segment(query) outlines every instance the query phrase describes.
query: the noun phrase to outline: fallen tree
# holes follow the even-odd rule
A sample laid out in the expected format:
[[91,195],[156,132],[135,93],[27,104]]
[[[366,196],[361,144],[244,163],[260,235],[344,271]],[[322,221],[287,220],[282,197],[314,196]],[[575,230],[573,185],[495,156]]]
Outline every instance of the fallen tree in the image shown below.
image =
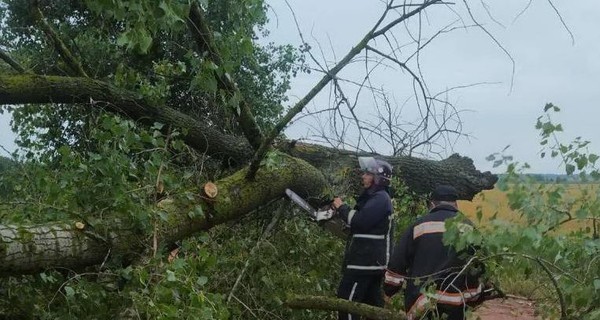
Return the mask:
[[[252,148],[245,138],[222,133],[213,127],[166,106],[156,106],[146,100],[138,94],[120,89],[101,81],[82,78],[29,75],[0,76],[0,104],[61,103],[83,103],[92,108],[103,108],[108,111],[125,116],[144,124],[160,122],[185,131],[184,141],[195,149],[231,163],[245,164],[253,157]],[[396,172],[411,190],[421,194],[426,194],[438,184],[452,184],[456,186],[462,199],[471,200],[473,196],[482,190],[493,188],[497,177],[488,172],[481,173],[475,168],[471,159],[457,155],[453,155],[447,159],[438,161],[405,156],[390,157],[378,156],[393,164]],[[344,168],[357,168],[357,156],[372,156],[377,154],[351,152],[310,144],[291,142],[278,144],[280,150],[302,159],[322,170],[340,170]]]
[[[188,144],[213,156],[242,163],[249,161],[252,156],[252,149],[245,138],[224,134],[182,113],[164,106],[155,106],[134,93],[119,89],[101,81],[85,78],[27,75],[0,76],[0,104],[57,103],[86,103],[91,107],[103,106],[107,110],[143,123],[163,122],[186,132],[184,139]],[[205,207],[217,207],[216,211],[207,208],[206,212],[213,212],[211,220],[188,221],[184,209],[172,209],[170,213],[175,219],[165,226],[166,233],[161,236],[166,241],[176,241],[216,224],[236,218],[251,212],[260,206],[282,196],[285,188],[291,188],[304,196],[318,199],[325,183],[321,174],[316,168],[326,171],[357,169],[357,156],[375,154],[351,152],[317,145],[291,142],[279,144],[279,149],[307,162],[288,157],[279,169],[261,169],[258,177],[249,181],[241,177],[245,169],[216,183],[219,188],[224,190],[208,204],[203,199],[198,199],[198,205]],[[33,272],[47,268],[60,266],[74,268],[103,262],[110,247],[114,254],[129,250],[123,245],[142,242],[146,235],[140,235],[111,226],[101,227],[114,232],[99,237],[95,237],[74,227],[75,221],[41,226],[1,226],[3,262],[0,266],[0,270],[5,273]],[[462,199],[471,200],[479,191],[493,188],[497,178],[488,172],[480,173],[469,158],[453,155],[445,160],[437,161],[404,156],[394,157],[380,157],[390,162],[394,166],[397,173],[410,189],[417,193],[426,194],[437,184],[452,184],[456,186]],[[267,190],[267,193],[243,192],[245,190]],[[232,198],[236,200],[236,206],[231,205]]]
[[[376,154],[343,150],[292,141],[276,141],[284,129],[324,87],[331,85],[340,95],[340,101],[348,101],[339,86],[339,73],[363,52],[375,53],[387,60],[386,54],[374,47],[374,40],[384,38],[389,31],[432,5],[445,3],[438,0],[430,0],[402,8],[390,1],[378,21],[340,61],[330,68],[321,67],[322,77],[309,92],[283,114],[282,102],[286,87],[282,84],[275,106],[269,104],[272,91],[256,84],[257,79],[274,88],[278,71],[287,76],[290,72],[284,65],[292,65],[297,61],[273,61],[255,56],[253,51],[241,51],[240,56],[229,56],[246,40],[253,46],[254,27],[228,30],[218,18],[218,9],[208,13],[197,3],[170,11],[165,9],[142,13],[149,18],[132,26],[127,20],[128,11],[119,12],[124,8],[110,4],[65,10],[61,7],[33,2],[33,22],[27,17],[12,23],[39,25],[59,60],[46,68],[36,64],[22,66],[0,48],[0,58],[8,63],[17,73],[1,72],[0,77],[0,105],[10,105],[14,110],[33,103],[63,110],[75,109],[115,114],[134,121],[142,127],[162,123],[164,131],[177,129],[186,145],[202,154],[219,161],[226,170],[215,170],[214,193],[207,194],[200,183],[193,192],[194,197],[185,201],[170,197],[155,204],[165,219],[156,219],[154,230],[143,230],[120,224],[118,218],[128,213],[116,211],[102,213],[115,219],[105,219],[99,224],[89,224],[84,217],[38,224],[0,224],[0,273],[6,275],[30,274],[50,269],[82,270],[89,266],[101,265],[115,257],[148,256],[148,248],[159,249],[218,225],[253,213],[282,197],[287,187],[318,204],[331,181],[327,177],[338,174],[350,177],[357,168],[357,156]],[[470,159],[456,155],[438,161],[407,156],[380,156],[394,165],[396,173],[410,190],[425,195],[437,184],[448,183],[456,185],[462,199],[469,199],[482,190],[493,188],[497,178],[488,172],[478,172]],[[304,298],[289,301],[289,306],[358,312],[379,319],[395,318],[384,311],[352,306],[341,301]],[[105,17],[115,18],[115,28],[107,28],[105,35],[92,34],[85,40],[70,42],[61,40],[62,35],[54,30],[53,23],[64,21],[77,31],[92,29],[99,16],[101,21],[96,28],[105,28]],[[398,63],[420,89],[417,99],[423,103],[424,127],[435,115],[433,101],[419,77],[404,64]],[[107,48],[106,57],[93,51],[95,59],[108,59],[98,67],[80,57],[80,52]],[[123,37],[121,27],[131,34],[150,34],[151,42]],[[164,18],[163,11],[180,17],[148,27],[145,22]],[[261,112],[275,114],[277,119],[271,119],[261,128],[257,119]],[[122,55],[108,53],[115,41],[128,46]],[[23,35],[35,49],[39,42],[36,35]],[[34,60],[27,55],[38,51],[28,49],[12,53]],[[70,43],[77,43],[82,49],[75,54],[69,51]],[[6,12],[19,13],[18,3],[11,3]],[[108,47],[96,46],[97,37],[104,37]],[[188,109],[209,113],[206,120]],[[221,20],[237,19],[227,11]],[[182,48],[181,43],[193,43],[197,48]],[[274,164],[265,159],[274,155],[278,159]],[[230,128],[221,127],[221,123],[236,123]],[[187,71],[169,73],[178,66]],[[119,67],[112,64],[111,58],[120,60]],[[59,127],[68,121],[56,118]],[[118,77],[128,79],[129,83],[119,83]],[[201,214],[189,214],[196,206]],[[191,107],[178,105],[192,100]],[[208,2],[216,8],[223,2]],[[17,25],[15,33],[27,29]],[[248,39],[238,39],[239,34],[245,35]],[[219,33],[211,31],[210,22]],[[265,106],[251,101],[262,101]]]
[[[38,225],[0,225],[0,274],[11,274],[35,273],[45,269],[58,267],[72,269],[79,269],[86,266],[102,263],[109,255],[125,255],[140,251],[151,243],[150,239],[152,235],[146,234],[118,225],[90,226],[79,220]],[[269,168],[262,168],[253,181],[243,179],[247,169],[243,169],[214,183],[219,192],[212,198],[199,194],[193,203],[182,205],[169,199],[161,201],[158,205],[167,215],[166,221],[160,221],[158,238],[161,243],[168,244],[185,238],[216,225],[239,218],[283,196],[285,188],[292,188],[305,195],[319,196],[326,184],[322,173],[304,161],[281,154],[280,166]],[[188,214],[196,206],[201,206],[205,215],[190,218]]]

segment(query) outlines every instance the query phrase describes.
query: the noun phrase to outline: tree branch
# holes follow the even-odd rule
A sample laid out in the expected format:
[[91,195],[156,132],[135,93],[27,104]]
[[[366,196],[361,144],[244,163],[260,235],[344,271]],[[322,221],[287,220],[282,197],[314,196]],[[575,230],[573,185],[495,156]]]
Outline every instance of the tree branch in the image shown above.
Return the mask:
[[4,51],[0,49],[0,59],[4,61],[8,64],[15,70],[20,73],[26,73],[25,69],[16,61],[11,57]]
[[[229,102],[238,100],[237,105],[233,106],[235,111],[236,117],[242,131],[254,149],[258,149],[260,147],[263,137],[261,130],[254,118],[247,100],[243,98],[241,92],[229,73],[213,71],[214,75],[218,82],[219,88],[228,93]],[[212,33],[204,16],[203,10],[199,7],[197,1],[191,5],[188,23],[189,28],[196,42],[199,51],[207,53],[209,58],[217,65],[222,67],[224,64],[212,37]],[[233,99],[235,97],[240,99]]]
[[575,40],[574,36],[572,32],[566,23],[562,16],[560,12],[551,0],[547,0],[550,5],[557,15],[558,16],[561,23],[568,33],[571,39],[572,46],[573,45],[575,45]]
[[374,27],[332,68],[326,72],[326,73],[316,85],[301,99],[296,103],[274,127],[265,138],[256,152],[249,169],[247,178],[251,180],[258,169],[261,162],[271,145],[273,141],[287,125],[332,79],[336,78],[337,74],[347,65],[351,62],[353,58],[361,52],[368,45],[369,41],[383,34],[396,25],[418,13],[433,4],[442,0],[431,0],[425,2],[415,9],[403,15],[399,18],[391,22],[377,32],[376,29],[391,8],[388,7]]
[[189,145],[197,150],[204,151],[211,156],[238,164],[244,163],[252,154],[252,150],[244,139],[222,133],[209,125],[171,108],[164,106],[156,106],[146,100],[139,94],[129,91],[123,90],[105,82],[84,78],[53,76],[27,75],[4,76],[0,75],[0,104],[53,103],[63,103],[67,104],[82,103],[94,108],[104,108],[111,112],[123,115],[135,121],[150,125],[156,122],[167,124],[172,124],[184,131],[183,139]]
[[52,27],[46,20],[43,14],[39,8],[36,2],[31,9],[33,15],[35,19],[39,21],[42,29],[46,35],[52,42],[55,48],[59,53],[62,58],[77,76],[88,77],[81,64],[72,54],[64,43]]
[[557,281],[552,273],[546,265],[542,262],[540,258],[536,258],[535,260],[542,268],[547,274],[549,277],[554,286],[557,293],[561,309],[561,320],[565,320],[567,319],[566,308],[564,297]]

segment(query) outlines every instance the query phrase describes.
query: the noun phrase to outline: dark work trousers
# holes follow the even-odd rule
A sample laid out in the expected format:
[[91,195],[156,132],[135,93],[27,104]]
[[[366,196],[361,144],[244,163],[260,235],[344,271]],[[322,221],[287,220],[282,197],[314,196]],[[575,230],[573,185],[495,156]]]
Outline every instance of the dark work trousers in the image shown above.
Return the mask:
[[[337,292],[337,297],[351,301],[359,302],[375,306],[382,307],[384,306],[383,294],[381,286],[383,274],[371,275],[356,275],[344,273]],[[340,320],[358,320],[361,318],[355,315],[339,312],[338,316]]]
[[465,306],[463,305],[458,306],[442,304],[437,304],[437,310],[432,310],[427,314],[428,318],[426,319],[435,320],[439,319],[454,320],[465,320]]

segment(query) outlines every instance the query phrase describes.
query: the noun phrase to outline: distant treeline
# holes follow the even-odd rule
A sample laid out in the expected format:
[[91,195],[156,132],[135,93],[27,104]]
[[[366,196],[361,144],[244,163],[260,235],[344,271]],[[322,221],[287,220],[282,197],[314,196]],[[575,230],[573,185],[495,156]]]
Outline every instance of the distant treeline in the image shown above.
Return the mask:
[[[534,182],[543,183],[558,183],[571,184],[594,183],[599,183],[589,176],[585,177],[578,175],[554,174],[541,174],[534,173],[530,174],[522,174],[521,177],[529,179]],[[506,179],[507,174],[497,174],[500,180]]]
[[14,161],[8,158],[1,156],[0,157],[0,172],[3,172],[15,165]]

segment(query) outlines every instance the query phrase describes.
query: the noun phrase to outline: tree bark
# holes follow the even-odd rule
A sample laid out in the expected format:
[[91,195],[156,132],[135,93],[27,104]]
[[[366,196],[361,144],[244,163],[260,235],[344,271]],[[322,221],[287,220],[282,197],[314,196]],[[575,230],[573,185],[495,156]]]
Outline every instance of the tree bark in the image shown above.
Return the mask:
[[173,125],[188,132],[183,139],[188,145],[197,150],[215,157],[241,165],[252,153],[252,149],[246,139],[225,134],[206,124],[174,109],[164,106],[156,106],[137,93],[121,89],[102,81],[79,77],[46,76],[36,75],[0,75],[0,105],[5,104],[13,105],[34,103],[58,103],[71,104],[76,103],[85,104],[91,107],[102,108],[110,112],[119,114],[146,125],[151,125],[156,122]]
[[405,156],[383,156],[371,153],[342,150],[312,144],[298,143],[292,141],[281,144],[279,149],[304,160],[323,171],[332,172],[340,172],[351,167],[358,170],[358,156],[374,156],[387,161],[394,167],[394,176],[398,176],[410,189],[418,194],[429,194],[438,184],[447,184],[455,186],[459,193],[459,198],[463,200],[472,200],[475,195],[483,190],[493,189],[498,177],[490,172],[479,172],[474,165],[472,159],[454,154],[446,159],[438,161]]
[[[117,88],[105,82],[83,78],[29,75],[15,75],[11,76],[0,76],[0,104],[51,103],[86,103],[92,106],[101,105],[109,111],[120,114],[145,124],[159,122],[186,130],[184,141],[189,145],[199,151],[215,157],[239,164],[245,164],[252,158],[253,150],[246,139],[239,137],[225,134],[208,125],[166,106],[155,106],[137,94]],[[461,199],[470,200],[481,190],[492,189],[498,178],[489,172],[480,172],[475,168],[471,159],[454,155],[445,160],[437,161],[404,156],[394,157],[379,156],[391,163],[395,168],[395,174],[401,177],[408,187],[413,191],[420,194],[428,194],[437,184],[451,184],[457,188]],[[281,144],[278,148],[296,157],[303,159],[322,170],[337,171],[343,168],[357,168],[357,156],[376,155],[329,148],[317,145],[290,142]]]
[[[167,221],[157,220],[159,227],[158,239],[162,243],[170,243],[190,236],[199,231],[208,229],[215,225],[239,218],[284,195],[285,188],[292,188],[300,194],[307,197],[320,195],[324,191],[325,181],[322,173],[304,161],[284,154],[278,154],[279,163],[272,167],[262,167],[254,181],[244,179],[247,168],[238,171],[232,175],[214,182],[219,191],[214,199],[205,199],[199,195],[191,202],[168,200],[159,203],[160,209],[167,213]],[[146,246],[152,246],[149,233],[138,230],[124,229],[117,225],[98,226],[94,229],[87,226],[76,225],[76,221],[26,226],[0,225],[0,274],[19,274],[34,273],[50,268],[58,268],[79,269],[86,266],[100,264],[109,254],[126,255],[135,251],[141,251]],[[196,206],[201,206],[203,215],[190,218],[188,214]]]
[[338,298],[319,296],[303,296],[293,295],[286,300],[285,305],[294,309],[312,309],[330,311],[341,311],[354,314],[359,315],[368,319],[381,320],[402,320],[407,319],[405,313],[400,311],[393,311],[361,303],[354,302]]
[[106,255],[108,248],[104,243],[87,237],[82,231],[76,228],[74,223],[52,223],[54,224],[26,226],[20,225],[0,225],[0,273],[30,273],[53,267],[59,266],[71,269],[77,269],[83,266],[99,264]]

